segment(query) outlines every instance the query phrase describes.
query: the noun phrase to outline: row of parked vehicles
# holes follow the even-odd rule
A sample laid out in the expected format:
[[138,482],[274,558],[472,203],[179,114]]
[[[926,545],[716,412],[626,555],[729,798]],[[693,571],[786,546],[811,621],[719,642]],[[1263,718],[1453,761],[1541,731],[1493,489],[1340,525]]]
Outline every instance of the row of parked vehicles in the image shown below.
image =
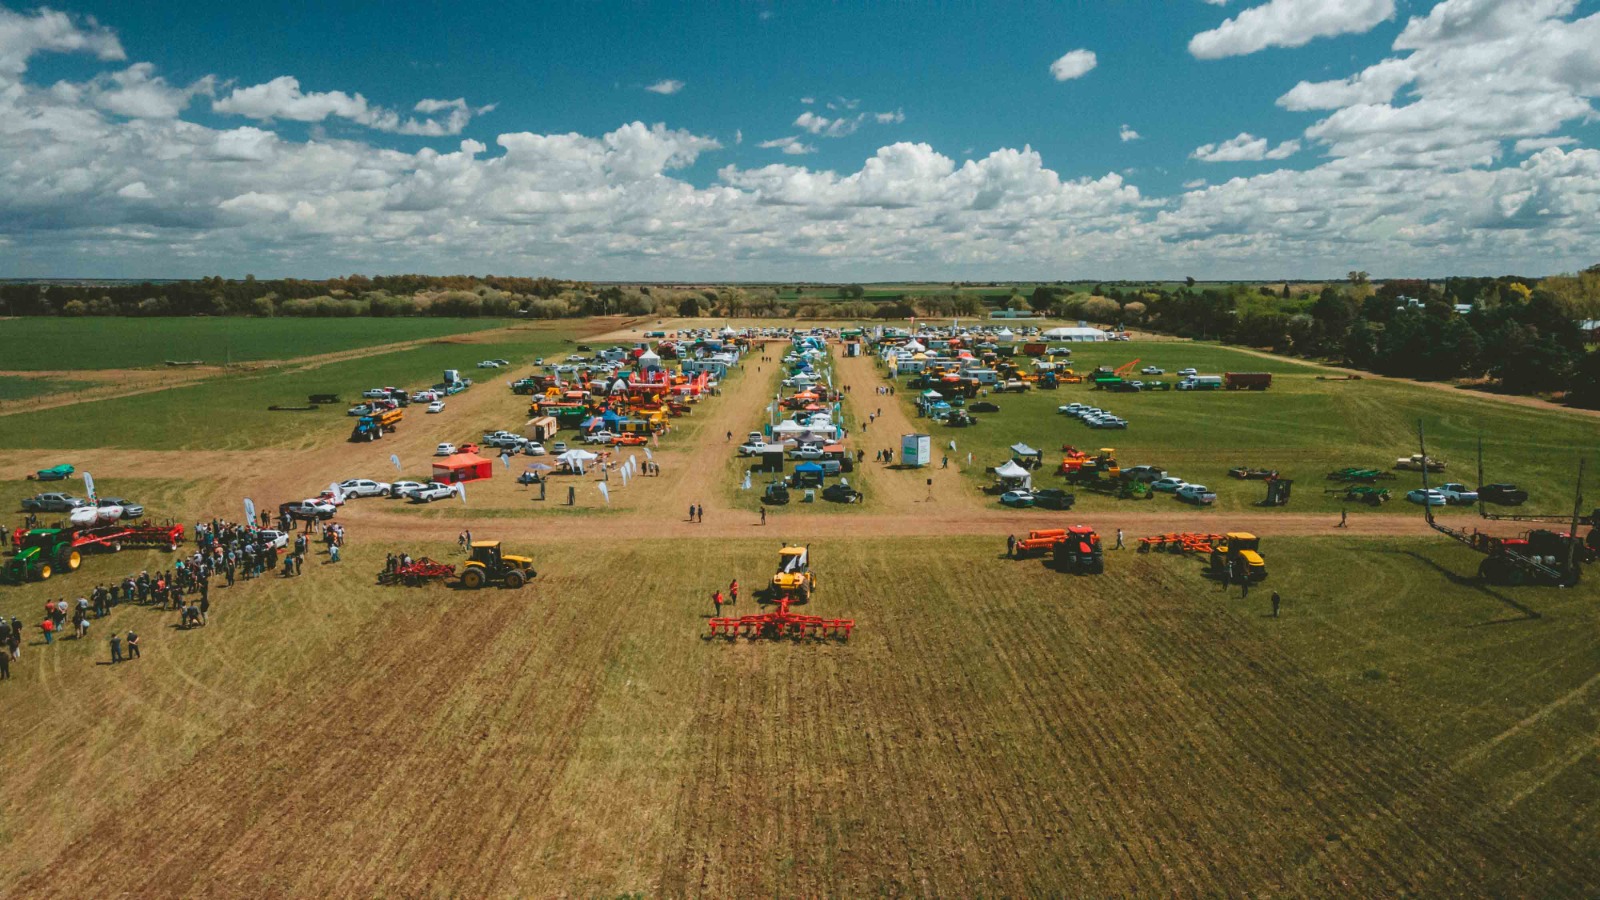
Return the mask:
[[103,520],[131,520],[140,518],[146,513],[142,505],[123,498],[97,498],[92,501],[61,492],[48,492],[24,499],[21,504],[25,512],[71,513],[77,510],[93,508],[100,512],[99,517]]
[[1124,429],[1128,428],[1128,421],[1107,411],[1091,405],[1082,403],[1071,403],[1058,407],[1058,412],[1078,419],[1091,428]]

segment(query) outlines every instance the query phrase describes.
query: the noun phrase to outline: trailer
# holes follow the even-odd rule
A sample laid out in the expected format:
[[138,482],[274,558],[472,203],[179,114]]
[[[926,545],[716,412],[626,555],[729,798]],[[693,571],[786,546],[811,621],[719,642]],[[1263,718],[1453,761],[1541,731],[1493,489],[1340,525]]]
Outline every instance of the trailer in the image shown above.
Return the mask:
[[1259,391],[1268,389],[1271,385],[1273,374],[1260,372],[1241,373],[1229,372],[1224,374],[1223,385],[1228,390],[1238,390],[1242,389]]
[[116,523],[78,528],[37,528],[22,533],[16,542],[17,552],[6,562],[4,572],[7,580],[18,583],[34,580],[47,580],[55,575],[73,572],[80,567],[83,553],[90,551],[118,552],[126,547],[157,548],[173,551],[184,539],[184,527],[177,523],[129,525]]

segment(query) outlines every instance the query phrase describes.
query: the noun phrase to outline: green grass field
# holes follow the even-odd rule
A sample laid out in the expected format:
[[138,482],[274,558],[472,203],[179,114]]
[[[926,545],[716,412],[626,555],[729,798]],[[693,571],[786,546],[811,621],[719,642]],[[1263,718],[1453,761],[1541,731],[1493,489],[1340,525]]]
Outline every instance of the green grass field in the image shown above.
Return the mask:
[[[7,704],[8,754],[0,773],[0,878],[23,896],[105,886],[132,893],[387,894],[432,886],[476,894],[950,895],[1127,894],[1592,895],[1600,882],[1600,765],[1594,756],[1595,589],[1484,591],[1447,577],[1473,569],[1472,553],[1439,541],[1282,540],[1264,546],[1284,617],[1268,619],[1265,589],[1244,600],[1204,579],[1194,558],[1119,553],[1103,577],[1065,577],[1038,563],[1001,560],[994,539],[815,541],[822,590],[807,611],[859,621],[849,644],[727,643],[702,639],[709,591],[737,575],[750,590],[773,565],[767,540],[533,544],[541,577],[523,592],[378,589],[370,580],[388,548],[355,541],[344,563],[214,593],[211,626],[178,632],[173,613],[126,606],[95,626],[95,641],[26,646],[5,693],[47,691],[49,702]],[[140,630],[145,658],[116,667],[100,665],[109,628]],[[76,584],[163,562],[160,553],[90,558]],[[31,621],[56,584],[0,592],[0,612]],[[167,834],[206,835],[171,856],[145,839],[154,822]],[[458,560],[452,546],[405,548]]]
[[212,365],[264,360],[285,360],[390,343],[446,336],[504,326],[510,322],[494,319],[382,318],[276,319],[232,318],[36,318],[0,319],[0,368],[17,370],[115,369],[162,365],[166,360],[199,360]]
[[[505,391],[503,374],[474,368],[479,360],[501,356],[521,365],[571,346],[563,342],[569,333],[557,327],[533,327],[507,333],[500,341],[464,344],[433,344],[310,368],[291,367],[220,376],[195,385],[139,395],[77,404],[69,409],[18,413],[4,418],[0,434],[0,449],[117,447],[163,450],[224,450],[262,447],[301,448],[345,440],[352,425],[345,410],[358,402],[362,389],[391,384],[415,390],[439,381],[445,368],[455,368],[483,382],[471,390]],[[309,412],[271,412],[269,405],[303,405],[312,393],[336,393],[346,402]],[[308,330],[314,323],[299,323]]]
[[[1063,443],[1089,451],[1111,446],[1124,466],[1155,464],[1188,481],[1203,483],[1217,492],[1219,511],[1247,509],[1266,496],[1261,482],[1231,480],[1226,471],[1237,465],[1276,469],[1296,481],[1290,511],[1349,509],[1352,515],[1369,513],[1418,514],[1417,508],[1403,500],[1404,491],[1421,485],[1420,474],[1399,472],[1389,486],[1394,500],[1377,510],[1324,494],[1326,472],[1351,465],[1391,470],[1396,458],[1417,452],[1417,421],[1426,424],[1432,454],[1450,463],[1446,472],[1429,476],[1432,483],[1453,479],[1477,485],[1476,459],[1478,435],[1483,435],[1486,481],[1512,481],[1530,490],[1529,510],[1570,512],[1578,456],[1594,449],[1595,422],[1579,415],[1496,403],[1465,392],[1451,392],[1409,383],[1376,379],[1348,382],[1318,382],[1316,369],[1286,360],[1261,358],[1222,347],[1170,342],[1135,342],[1075,348],[1073,367],[1082,374],[1099,365],[1119,366],[1135,358],[1167,370],[1166,376],[1133,376],[1175,381],[1172,371],[1189,366],[1214,375],[1227,371],[1274,372],[1273,386],[1265,392],[1242,391],[1109,393],[1085,384],[1019,394],[991,394],[1001,413],[979,414],[977,426],[957,429],[919,419],[940,445],[955,439],[963,470],[975,487],[993,483],[984,470],[1007,460],[1011,444],[1022,442],[1045,451],[1046,471],[1035,479],[1036,487],[1054,486]],[[1071,402],[1089,403],[1130,420],[1127,430],[1094,429],[1055,410]],[[1079,492],[1085,509],[1101,509],[1130,503]],[[898,396],[910,411],[915,391],[906,388]],[[1151,504],[1171,504],[1172,498],[1160,494]],[[1454,508],[1445,514],[1471,514]]]
[[87,383],[68,379],[52,378],[42,378],[6,375],[0,377],[0,401],[25,400],[44,397],[77,389]]

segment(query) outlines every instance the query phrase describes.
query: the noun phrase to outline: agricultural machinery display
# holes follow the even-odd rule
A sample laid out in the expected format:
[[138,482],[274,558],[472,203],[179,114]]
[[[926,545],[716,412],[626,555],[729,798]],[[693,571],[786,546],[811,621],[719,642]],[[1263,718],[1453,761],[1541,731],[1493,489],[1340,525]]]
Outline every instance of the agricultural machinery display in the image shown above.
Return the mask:
[[1364,483],[1369,484],[1381,480],[1391,480],[1397,477],[1393,472],[1376,469],[1360,467],[1346,467],[1327,473],[1327,480],[1342,483]]
[[1182,532],[1148,536],[1140,539],[1137,552],[1165,552],[1175,554],[1196,554],[1206,557],[1208,570],[1217,575],[1226,573],[1235,581],[1245,578],[1252,582],[1260,582],[1268,576],[1264,559],[1260,553],[1260,539],[1256,535],[1245,532],[1231,532],[1226,534]]
[[533,568],[531,557],[503,554],[499,541],[473,541],[471,548],[471,554],[460,573],[459,582],[464,588],[477,589],[487,584],[498,584],[511,589],[519,589],[538,574]]
[[772,577],[768,586],[768,595],[772,597],[788,597],[801,604],[809,602],[817,587],[815,574],[809,570],[808,547],[794,546],[783,546],[780,551],[777,571]]
[[378,579],[380,584],[393,585],[419,586],[425,583],[444,580],[455,576],[456,570],[453,564],[437,562],[425,557],[397,566],[395,570],[381,573]]
[[83,527],[18,529],[14,536],[15,554],[5,562],[4,571],[6,580],[17,583],[35,580],[47,580],[54,576],[75,571],[80,567],[83,553],[93,551],[118,552],[125,548],[156,548],[174,551],[184,539],[184,528],[181,524],[169,523],[161,525],[138,525],[112,524]]

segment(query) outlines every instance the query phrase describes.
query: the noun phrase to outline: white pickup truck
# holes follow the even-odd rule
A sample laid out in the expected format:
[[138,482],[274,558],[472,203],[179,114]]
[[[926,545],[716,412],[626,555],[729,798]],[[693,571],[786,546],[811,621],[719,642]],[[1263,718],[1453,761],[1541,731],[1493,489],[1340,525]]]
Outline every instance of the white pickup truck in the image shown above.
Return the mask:
[[457,495],[457,486],[436,482],[430,482],[424,486],[410,491],[407,496],[414,502],[425,503],[448,498]]

